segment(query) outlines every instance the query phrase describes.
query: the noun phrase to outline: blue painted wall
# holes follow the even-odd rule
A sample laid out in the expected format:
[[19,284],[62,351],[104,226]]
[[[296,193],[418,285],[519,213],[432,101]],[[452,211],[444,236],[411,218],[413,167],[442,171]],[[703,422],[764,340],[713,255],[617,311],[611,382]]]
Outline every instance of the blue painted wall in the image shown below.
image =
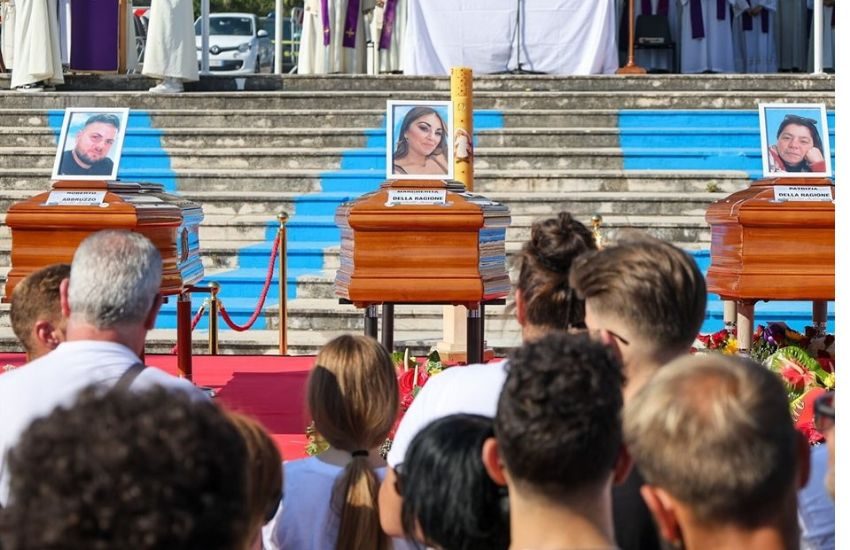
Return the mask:
[[[751,179],[762,178],[762,170],[758,110],[624,110],[619,113],[620,144],[623,154],[625,170],[734,170],[746,172]],[[834,144],[835,140],[835,125],[834,112],[828,112],[827,118],[830,131],[830,142],[833,146],[832,157],[833,170],[835,166]]]

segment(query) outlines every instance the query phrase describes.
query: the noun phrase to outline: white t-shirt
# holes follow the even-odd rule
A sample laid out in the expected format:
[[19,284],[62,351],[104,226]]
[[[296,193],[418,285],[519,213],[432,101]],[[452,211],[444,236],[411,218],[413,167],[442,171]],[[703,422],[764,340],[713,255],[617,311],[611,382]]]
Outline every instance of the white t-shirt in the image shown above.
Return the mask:
[[[284,495],[275,517],[263,529],[263,542],[265,550],[331,550],[335,547],[338,530],[338,519],[331,509],[331,497],[334,484],[345,468],[324,462],[314,457],[284,463]],[[394,550],[412,550],[418,547],[401,539],[393,539]],[[374,471],[382,481],[386,473],[386,466]]]
[[400,423],[387,458],[389,465],[394,467],[403,462],[408,447],[417,433],[433,420],[457,413],[479,414],[490,417],[495,417],[499,397],[506,378],[507,359],[494,363],[470,365],[465,367],[452,367],[431,378],[419,392]]
[[[5,504],[8,497],[8,467],[5,460],[6,452],[12,448],[33,420],[47,415],[58,406],[68,406],[72,404],[80,391],[91,384],[114,385],[125,371],[140,360],[134,352],[125,346],[114,342],[81,340],[62,343],[52,352],[21,367],[0,375],[0,504]],[[145,368],[132,383],[132,390],[142,390],[157,385],[188,392],[203,399],[203,393],[189,381],[175,377],[156,368]]]

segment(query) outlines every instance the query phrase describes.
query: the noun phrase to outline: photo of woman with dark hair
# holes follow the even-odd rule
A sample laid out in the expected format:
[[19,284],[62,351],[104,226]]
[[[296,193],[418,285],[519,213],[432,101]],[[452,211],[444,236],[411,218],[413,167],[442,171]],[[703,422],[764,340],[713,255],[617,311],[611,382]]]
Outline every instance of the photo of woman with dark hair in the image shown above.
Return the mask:
[[784,119],[780,125],[776,137],[776,143],[769,148],[770,156],[770,172],[826,172],[826,165],[823,152],[823,143],[816,126],[817,121],[813,119],[789,114]]
[[825,107],[821,105],[760,104],[763,168],[765,176],[776,174],[801,177],[820,176],[831,176],[830,157],[829,131]]
[[[408,110],[401,123],[392,154],[392,175],[430,175],[446,177],[450,174],[448,135],[450,129],[443,117],[433,106],[419,105]],[[394,116],[400,109],[391,107],[390,111]]]

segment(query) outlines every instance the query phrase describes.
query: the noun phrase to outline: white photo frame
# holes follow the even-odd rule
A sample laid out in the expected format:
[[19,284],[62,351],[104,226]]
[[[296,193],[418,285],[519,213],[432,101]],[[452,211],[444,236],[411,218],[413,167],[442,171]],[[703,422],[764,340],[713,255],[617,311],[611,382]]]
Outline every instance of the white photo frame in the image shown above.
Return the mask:
[[762,163],[764,177],[802,178],[809,177],[832,177],[830,138],[826,108],[824,104],[759,104],[759,121],[761,141]]
[[[452,180],[454,175],[453,126],[453,110],[451,101],[392,101],[387,101],[386,128],[386,178],[392,180]],[[434,134],[442,130],[442,137],[431,153],[426,151],[434,140]],[[442,124],[442,128],[438,128],[434,115]],[[422,123],[419,127],[414,125],[418,121]]]
[[[55,180],[88,181],[115,181],[117,177],[123,144],[129,117],[129,108],[74,108],[66,108],[61,129],[51,177]],[[113,128],[117,122],[118,126]]]

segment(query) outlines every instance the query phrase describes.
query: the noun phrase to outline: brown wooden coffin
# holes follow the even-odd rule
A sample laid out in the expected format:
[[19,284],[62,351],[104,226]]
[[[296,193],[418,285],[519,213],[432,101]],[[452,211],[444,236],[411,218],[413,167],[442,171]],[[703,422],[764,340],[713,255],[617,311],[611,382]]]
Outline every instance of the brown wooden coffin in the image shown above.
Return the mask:
[[82,240],[93,232],[105,229],[125,229],[142,233],[150,239],[162,254],[163,262],[162,293],[170,295],[179,293],[183,287],[197,282],[204,276],[199,251],[198,228],[203,218],[201,206],[165,192],[159,184],[94,181],[58,181],[53,183],[53,192],[106,192],[100,205],[47,205],[51,192],[46,192],[12,205],[5,218],[12,234],[11,269],[5,286],[4,301],[10,296],[16,284],[33,271],[47,265],[60,262],[70,263],[76,249]]
[[834,186],[829,179],[786,178],[761,180],[753,183],[748,189],[737,192],[711,205],[707,210],[706,219],[711,226],[711,264],[707,274],[708,291],[718,294],[724,299],[747,300],[835,300],[835,210],[833,202],[774,201],[774,189],[775,185],[829,187],[834,194]]
[[[336,275],[335,290],[337,295],[352,302],[358,307],[382,303],[426,303],[474,306],[481,302],[505,297],[511,288],[505,264],[505,231],[510,222],[509,209],[479,195],[468,194],[460,182],[424,181],[391,181],[383,184],[380,189],[340,206],[336,213],[336,222],[341,230],[341,265]],[[427,189],[446,189],[446,205],[401,204],[387,205],[390,190],[422,190]]]

